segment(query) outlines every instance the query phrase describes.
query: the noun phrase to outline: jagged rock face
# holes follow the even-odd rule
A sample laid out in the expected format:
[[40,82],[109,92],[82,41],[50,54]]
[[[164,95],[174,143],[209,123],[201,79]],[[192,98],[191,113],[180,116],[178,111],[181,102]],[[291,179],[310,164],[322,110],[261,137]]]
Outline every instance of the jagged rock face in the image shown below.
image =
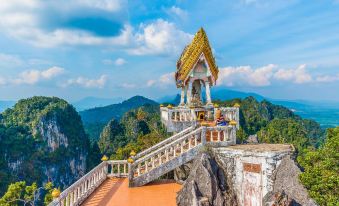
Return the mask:
[[[76,146],[75,141],[72,136],[63,131],[65,129],[61,126],[66,122],[59,122],[61,121],[57,113],[54,113],[41,117],[36,127],[33,131],[34,134],[40,136],[43,141],[47,144],[47,148],[43,149],[47,150],[47,154],[52,155],[56,154],[61,155],[65,155],[60,160],[60,157],[54,162],[44,165],[43,174],[47,177],[46,181],[51,181],[61,187],[66,187],[70,185],[86,173],[86,160],[88,153],[84,144],[79,142]],[[86,137],[83,132],[79,132],[78,140],[85,139]]]
[[60,127],[57,122],[57,120],[55,116],[51,119],[42,118],[38,125],[37,126],[34,132],[35,134],[39,133],[42,137],[45,142],[47,142],[48,147],[51,151],[55,151],[57,149],[61,146],[64,146],[66,149],[68,146],[68,140],[67,136],[60,131]]
[[264,205],[265,206],[302,206],[299,204],[293,199],[286,194],[287,193],[281,192],[283,193],[278,192],[274,193],[275,192],[270,192],[265,196]]
[[52,181],[54,185],[63,189],[69,186],[86,173],[86,162],[88,154],[89,145],[89,141],[85,133],[80,117],[74,108],[64,100],[53,97],[35,97],[21,100],[11,109],[6,110],[2,115],[2,119],[0,123],[0,136],[1,140],[0,149],[0,174],[9,173],[0,182],[0,194],[8,186],[3,183],[25,180],[28,183],[37,182],[39,186],[48,181]]
[[289,199],[293,200],[291,205],[296,205],[313,206],[317,205],[309,196],[307,191],[304,187],[299,181],[298,177],[301,172],[293,160],[288,156],[282,160],[280,164],[277,168],[274,174],[274,180],[273,191],[267,194],[264,198],[264,205],[275,205],[271,203],[275,198],[279,194],[285,194]]
[[175,179],[177,183],[181,184],[185,184],[184,183],[189,176],[191,169],[193,165],[193,161],[189,162],[181,166],[177,167],[174,171],[174,179]]
[[225,175],[225,172],[210,155],[206,153],[202,153],[196,158],[194,162],[189,176],[178,194],[177,199],[177,204],[180,206],[216,206],[231,205],[235,206],[238,205],[237,201],[231,186],[228,181],[227,175]]

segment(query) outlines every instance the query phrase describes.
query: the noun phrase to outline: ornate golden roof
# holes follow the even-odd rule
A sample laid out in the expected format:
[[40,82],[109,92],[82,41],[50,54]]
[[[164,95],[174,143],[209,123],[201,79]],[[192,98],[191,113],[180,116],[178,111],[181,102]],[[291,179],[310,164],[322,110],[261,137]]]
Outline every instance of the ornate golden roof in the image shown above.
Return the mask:
[[216,81],[218,77],[218,68],[215,62],[215,59],[212,53],[212,51],[209,43],[208,38],[203,28],[200,28],[200,29],[195,35],[192,41],[189,45],[186,46],[177,62],[177,71],[175,75],[176,83],[178,87],[181,87],[183,83],[186,79],[190,72],[193,67],[199,59],[200,55],[203,53],[205,57],[209,67],[212,75],[214,79],[214,81]]

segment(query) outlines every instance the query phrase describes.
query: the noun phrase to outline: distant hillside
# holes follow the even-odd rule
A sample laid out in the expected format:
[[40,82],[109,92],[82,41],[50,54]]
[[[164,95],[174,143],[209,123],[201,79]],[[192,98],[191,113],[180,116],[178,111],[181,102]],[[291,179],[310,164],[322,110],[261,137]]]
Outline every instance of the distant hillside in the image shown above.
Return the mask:
[[129,110],[137,108],[146,104],[155,105],[159,104],[158,103],[154,101],[141,96],[136,96],[117,104],[113,104],[106,106],[102,107],[98,107],[86,110],[79,112],[83,122],[86,124],[87,123],[96,123],[100,122],[105,124],[113,118],[119,120],[125,112],[129,111]]
[[158,105],[158,103],[154,101],[141,96],[135,96],[121,103],[114,104],[102,107],[97,107],[92,109],[86,110],[79,112],[80,115],[84,124],[85,131],[89,135],[91,142],[97,141],[103,128],[110,120],[114,119],[119,121],[126,112],[133,109],[149,104],[150,105]]
[[[266,98],[258,94],[254,93],[243,92],[239,91],[231,90],[224,88],[213,88],[211,91],[211,95],[213,100],[220,100],[224,101],[225,100],[229,100],[237,98],[239,98],[243,99],[251,96],[260,101]],[[162,97],[158,99],[158,102],[163,103],[170,103],[175,105],[179,104],[180,100],[180,95],[178,94],[174,95],[170,95]],[[205,98],[204,92],[202,98]]]
[[[339,125],[339,117],[338,119],[339,111],[339,103],[335,102],[318,101],[318,102],[313,101],[295,100],[278,100],[270,98],[267,98],[258,94],[231,90],[224,88],[213,88],[211,91],[212,99],[215,100],[225,101],[237,98],[244,99],[248,97],[254,97],[256,100],[261,101],[265,99],[277,105],[280,105],[286,107],[297,114],[304,118],[314,120],[320,123],[320,125],[324,128],[334,127]],[[172,103],[170,104],[178,105],[180,101],[180,95],[179,94],[175,95],[165,96],[158,99],[158,102],[165,103]]]
[[123,99],[118,97],[116,98],[106,98],[90,97],[86,97],[82,99],[74,102],[72,102],[72,104],[77,110],[78,111],[82,111],[88,109],[90,109],[96,107],[101,107],[117,103],[118,103],[124,100]]

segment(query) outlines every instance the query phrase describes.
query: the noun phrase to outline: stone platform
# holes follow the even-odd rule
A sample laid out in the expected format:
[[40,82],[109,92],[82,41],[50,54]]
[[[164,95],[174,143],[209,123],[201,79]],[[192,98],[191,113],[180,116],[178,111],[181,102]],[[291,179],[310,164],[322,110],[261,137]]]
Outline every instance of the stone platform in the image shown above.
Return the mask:
[[213,148],[215,154],[222,166],[229,168],[230,176],[232,176],[232,182],[235,188],[240,205],[244,205],[261,206],[261,202],[264,196],[269,192],[273,191],[273,187],[275,178],[275,173],[283,158],[288,157],[293,153],[294,149],[292,145],[282,144],[248,144],[246,145],[237,145],[226,147]]
[[109,178],[99,186],[86,200],[82,205],[85,206],[116,206],[157,206],[161,205],[166,206],[176,206],[176,193],[180,190],[182,186],[172,181],[168,180],[163,180],[155,181],[142,187],[130,188],[128,186],[128,178]]

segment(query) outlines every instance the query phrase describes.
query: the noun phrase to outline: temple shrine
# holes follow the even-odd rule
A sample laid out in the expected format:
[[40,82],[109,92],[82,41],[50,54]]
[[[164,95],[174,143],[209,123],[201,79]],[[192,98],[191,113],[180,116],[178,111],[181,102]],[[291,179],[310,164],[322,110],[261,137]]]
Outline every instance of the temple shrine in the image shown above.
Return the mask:
[[[139,153],[132,152],[127,160],[109,160],[104,156],[102,162],[72,185],[61,193],[57,190],[53,192],[54,201],[49,206],[63,205],[68,206],[73,205],[127,205],[175,205],[175,194],[182,187],[175,183],[153,184],[152,182],[158,179],[163,175],[191,161],[207,146],[213,149],[225,162],[232,160],[234,167],[234,181],[240,205],[261,205],[261,198],[272,189],[272,180],[266,175],[272,173],[279,161],[291,151],[287,145],[276,145],[273,150],[267,147],[249,147],[245,145],[236,145],[236,133],[239,126],[239,103],[231,107],[221,107],[212,103],[211,88],[216,85],[219,71],[217,66],[205,31],[201,28],[195,35],[191,43],[185,47],[176,65],[174,82],[181,93],[180,104],[175,106],[169,105],[160,105],[161,121],[166,127],[168,132],[173,132],[172,136]],[[158,194],[156,199],[152,194]],[[147,199],[150,195],[151,199]]]

